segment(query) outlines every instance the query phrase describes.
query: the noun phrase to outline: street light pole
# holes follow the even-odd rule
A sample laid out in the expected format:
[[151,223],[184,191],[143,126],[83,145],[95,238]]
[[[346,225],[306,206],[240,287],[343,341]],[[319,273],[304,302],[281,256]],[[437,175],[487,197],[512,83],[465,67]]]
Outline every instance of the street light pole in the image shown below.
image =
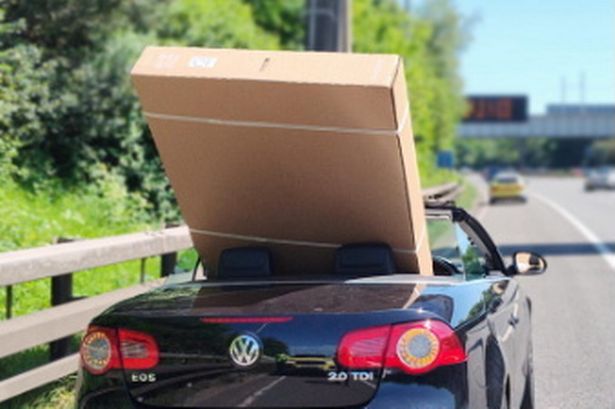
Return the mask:
[[308,50],[321,51],[328,51],[351,52],[352,37],[351,32],[351,20],[352,16],[351,9],[351,0],[308,0],[307,5],[307,23],[308,27],[306,39],[306,47]]

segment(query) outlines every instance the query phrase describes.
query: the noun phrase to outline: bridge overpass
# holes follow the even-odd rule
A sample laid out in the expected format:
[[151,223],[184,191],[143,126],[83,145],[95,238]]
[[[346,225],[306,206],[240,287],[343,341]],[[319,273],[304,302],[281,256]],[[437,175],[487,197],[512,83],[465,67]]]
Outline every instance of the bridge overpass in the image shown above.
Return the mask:
[[582,105],[570,104],[554,104],[548,106],[545,114],[529,116],[526,122],[486,122],[462,123],[458,125],[458,135],[462,138],[513,138],[518,139],[542,137],[560,139],[596,139],[615,138],[615,105],[605,104]]

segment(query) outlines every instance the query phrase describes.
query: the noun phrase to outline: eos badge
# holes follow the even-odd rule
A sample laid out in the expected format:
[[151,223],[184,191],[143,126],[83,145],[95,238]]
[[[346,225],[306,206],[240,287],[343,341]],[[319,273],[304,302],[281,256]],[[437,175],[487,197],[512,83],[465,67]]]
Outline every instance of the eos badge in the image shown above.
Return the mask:
[[258,339],[252,335],[242,334],[234,339],[231,343],[229,349],[229,355],[233,363],[237,366],[243,368],[248,368],[257,363],[261,356],[261,345]]
[[157,378],[155,373],[132,373],[130,377],[131,382],[136,383],[151,383],[156,382]]

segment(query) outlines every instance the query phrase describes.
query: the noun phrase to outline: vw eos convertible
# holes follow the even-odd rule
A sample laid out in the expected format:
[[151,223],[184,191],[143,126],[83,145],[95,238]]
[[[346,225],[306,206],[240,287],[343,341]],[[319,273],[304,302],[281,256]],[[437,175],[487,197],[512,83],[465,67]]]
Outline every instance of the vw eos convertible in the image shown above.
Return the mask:
[[339,247],[329,270],[291,277],[276,275],[276,261],[266,247],[229,248],[221,254],[216,277],[195,276],[185,282],[168,285],[114,306],[93,320],[81,344],[81,365],[78,384],[78,408],[364,408],[379,409],[406,408],[529,409],[534,408],[531,329],[531,303],[513,277],[520,274],[537,274],[546,270],[546,260],[534,253],[516,252],[508,267],[484,228],[464,210],[450,205],[427,205],[427,213],[435,276],[421,276],[410,271],[398,271],[387,243],[349,243]]

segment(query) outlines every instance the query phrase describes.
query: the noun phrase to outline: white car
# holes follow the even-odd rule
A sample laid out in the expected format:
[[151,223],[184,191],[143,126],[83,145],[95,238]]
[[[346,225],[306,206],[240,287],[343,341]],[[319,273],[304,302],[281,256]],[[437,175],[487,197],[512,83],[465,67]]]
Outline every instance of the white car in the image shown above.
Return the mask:
[[615,167],[602,167],[590,171],[586,174],[585,185],[585,191],[592,191],[598,189],[615,189]]

